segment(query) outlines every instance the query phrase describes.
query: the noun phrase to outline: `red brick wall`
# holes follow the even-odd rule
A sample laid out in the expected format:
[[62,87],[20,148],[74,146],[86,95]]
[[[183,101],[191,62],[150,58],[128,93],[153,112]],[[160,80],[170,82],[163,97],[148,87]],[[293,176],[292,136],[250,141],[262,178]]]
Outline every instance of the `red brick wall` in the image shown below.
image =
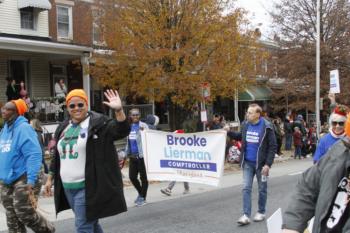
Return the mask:
[[[89,46],[92,46],[92,17],[91,4],[89,3],[78,1],[74,1],[74,6],[72,7],[73,27],[73,39],[70,43],[74,44]],[[54,41],[57,41],[57,12],[55,0],[50,0],[52,7],[49,13],[49,34]]]

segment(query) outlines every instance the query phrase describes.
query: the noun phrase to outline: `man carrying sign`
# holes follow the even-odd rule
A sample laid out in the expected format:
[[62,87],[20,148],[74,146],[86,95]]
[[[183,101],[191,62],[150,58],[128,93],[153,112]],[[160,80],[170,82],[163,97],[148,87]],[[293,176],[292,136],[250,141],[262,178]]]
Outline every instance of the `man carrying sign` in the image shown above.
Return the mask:
[[251,194],[254,175],[257,177],[259,191],[258,210],[253,220],[258,222],[265,220],[265,212],[267,196],[267,177],[269,174],[269,170],[273,162],[276,152],[277,147],[276,140],[272,124],[261,116],[262,110],[260,106],[256,104],[250,104],[247,113],[247,122],[244,122],[242,126],[242,151],[240,159],[243,170],[243,215],[238,220],[238,224],[242,225],[246,225],[250,223],[251,209]]

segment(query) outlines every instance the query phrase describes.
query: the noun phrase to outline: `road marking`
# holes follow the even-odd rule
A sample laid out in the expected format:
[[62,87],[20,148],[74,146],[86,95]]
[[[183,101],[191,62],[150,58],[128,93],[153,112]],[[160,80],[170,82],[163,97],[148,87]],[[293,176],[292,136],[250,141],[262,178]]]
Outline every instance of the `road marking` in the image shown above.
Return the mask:
[[287,175],[292,176],[298,175],[303,173],[301,172],[303,171],[298,171],[300,172],[297,172],[293,173]]

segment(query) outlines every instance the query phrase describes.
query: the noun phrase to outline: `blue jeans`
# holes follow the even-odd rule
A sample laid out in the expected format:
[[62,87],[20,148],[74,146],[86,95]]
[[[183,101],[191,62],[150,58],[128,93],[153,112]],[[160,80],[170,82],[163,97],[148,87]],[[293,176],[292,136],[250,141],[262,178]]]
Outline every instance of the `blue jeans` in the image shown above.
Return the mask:
[[245,160],[243,167],[243,213],[249,217],[251,216],[251,196],[253,180],[255,175],[256,175],[258,183],[258,189],[259,193],[258,198],[258,212],[262,214],[265,214],[266,209],[267,191],[267,182],[262,182],[261,179],[261,169],[257,170],[256,168],[256,164],[254,163],[246,162]]
[[92,221],[88,222],[86,218],[86,205],[85,192],[85,188],[80,188],[82,189],[64,189],[67,200],[75,215],[75,222],[76,232],[79,233],[103,233],[103,231],[100,225],[97,220]]
[[302,146],[300,145],[296,145],[295,148],[294,158],[298,157],[300,159],[301,158],[302,150]]
[[293,135],[290,133],[286,133],[285,136],[285,150],[291,150],[292,146]]

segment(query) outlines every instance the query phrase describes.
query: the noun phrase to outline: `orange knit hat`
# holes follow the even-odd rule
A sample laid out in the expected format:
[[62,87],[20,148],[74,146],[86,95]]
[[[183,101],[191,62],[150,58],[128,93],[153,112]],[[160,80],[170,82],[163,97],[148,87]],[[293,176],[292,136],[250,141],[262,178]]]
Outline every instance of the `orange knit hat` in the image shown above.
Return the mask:
[[17,109],[18,114],[20,115],[24,115],[24,113],[28,111],[28,108],[26,102],[22,99],[16,99],[18,100],[13,100],[10,102],[14,103]]
[[347,119],[345,125],[345,133],[349,138],[350,136],[350,112],[347,116]]
[[75,89],[71,91],[70,91],[66,97],[66,104],[68,105],[69,102],[72,97],[79,97],[85,100],[86,104],[88,104],[88,98],[84,90],[82,89]]

